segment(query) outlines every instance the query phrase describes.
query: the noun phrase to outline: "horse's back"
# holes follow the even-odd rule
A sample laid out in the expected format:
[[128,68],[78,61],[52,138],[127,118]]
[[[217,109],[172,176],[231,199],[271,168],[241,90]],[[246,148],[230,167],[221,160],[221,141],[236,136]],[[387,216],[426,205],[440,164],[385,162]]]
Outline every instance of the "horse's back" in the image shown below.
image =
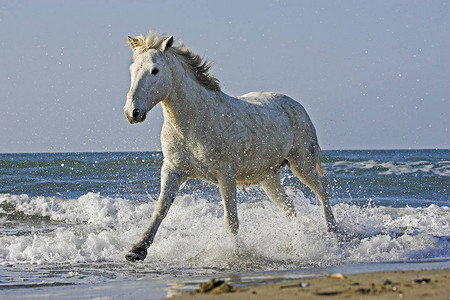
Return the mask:
[[251,92],[246,94],[236,97],[237,98],[248,103],[260,106],[270,106],[275,104],[279,104],[287,99],[291,99],[290,98],[284,95],[272,92]]
[[271,114],[275,117],[281,114],[289,118],[291,123],[290,125],[295,128],[301,128],[303,131],[305,125],[308,127],[312,126],[311,121],[305,109],[300,103],[285,95],[272,92],[251,92],[238,97],[237,98],[253,106],[255,111],[261,113],[261,111],[265,111],[265,113]]
[[240,99],[255,106],[257,111],[259,106],[261,110],[265,110],[269,114],[273,116],[273,119],[277,119],[278,116],[283,116],[278,119],[289,119],[289,124],[284,124],[286,127],[282,130],[292,130],[294,137],[293,146],[311,145],[318,146],[316,132],[313,124],[308,114],[302,105],[293,99],[285,95],[271,92],[252,92],[238,97]]
[[[233,104],[237,106],[234,108],[242,114],[243,125],[250,128],[259,127],[261,134],[275,134],[279,133],[285,135],[291,128],[295,127],[297,116],[302,109],[301,105],[285,95],[269,92],[252,92],[241,96],[237,97],[238,101]],[[266,130],[262,129],[263,126]]]

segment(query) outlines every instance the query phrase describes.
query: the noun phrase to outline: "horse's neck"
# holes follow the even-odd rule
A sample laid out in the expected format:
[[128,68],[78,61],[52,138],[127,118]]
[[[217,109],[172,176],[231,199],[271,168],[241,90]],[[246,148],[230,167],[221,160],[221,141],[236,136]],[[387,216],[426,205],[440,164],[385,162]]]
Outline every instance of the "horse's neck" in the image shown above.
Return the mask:
[[173,73],[173,90],[169,97],[162,102],[165,122],[166,122],[172,126],[178,131],[183,132],[190,130],[194,126],[198,126],[199,122],[207,120],[207,115],[211,113],[211,109],[218,98],[222,98],[224,94],[220,92],[214,92],[206,89],[188,75],[184,74],[185,70],[179,65],[174,64],[177,69],[171,73]]

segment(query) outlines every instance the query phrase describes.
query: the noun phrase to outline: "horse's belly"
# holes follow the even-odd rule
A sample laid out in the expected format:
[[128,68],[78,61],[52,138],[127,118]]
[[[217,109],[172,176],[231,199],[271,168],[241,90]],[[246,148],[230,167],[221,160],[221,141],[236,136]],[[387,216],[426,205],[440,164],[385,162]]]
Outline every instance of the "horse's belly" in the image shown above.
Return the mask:
[[236,175],[236,183],[239,185],[248,185],[260,183],[262,181],[270,174],[271,174],[276,170],[280,168],[283,164],[281,163],[277,166],[275,166],[267,168],[256,169],[250,172],[245,171]]
[[284,165],[289,152],[292,148],[293,140],[292,134],[290,134],[289,130],[286,130],[285,134],[272,134],[270,141],[265,139],[258,139],[236,154],[235,163],[235,170],[238,183],[239,182],[258,183],[265,179],[267,176],[280,168],[280,166]]
[[258,183],[265,179],[268,175],[273,173],[285,164],[287,153],[281,150],[279,151],[269,153],[265,156],[258,155],[257,157],[241,157],[236,164],[235,169],[237,183],[241,185],[245,185]]
[[287,153],[287,149],[271,148],[272,151],[258,152],[256,147],[254,150],[258,153],[246,151],[236,152],[230,151],[225,154],[224,151],[220,154],[208,157],[195,158],[190,161],[190,176],[212,182],[217,183],[217,177],[218,173],[223,172],[225,167],[232,167],[235,173],[237,185],[247,185],[259,183],[269,175],[278,170],[281,166],[285,164]]

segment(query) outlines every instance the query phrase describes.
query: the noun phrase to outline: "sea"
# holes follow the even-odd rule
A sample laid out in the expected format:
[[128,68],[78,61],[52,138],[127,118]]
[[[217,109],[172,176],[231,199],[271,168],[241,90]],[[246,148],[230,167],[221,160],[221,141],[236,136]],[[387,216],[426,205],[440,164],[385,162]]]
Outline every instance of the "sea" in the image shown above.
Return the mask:
[[208,278],[225,278],[239,285],[321,275],[332,272],[342,273],[411,268],[450,268],[450,150],[322,150],[322,164],[335,217],[344,234],[327,233],[321,203],[287,168],[282,171],[281,180],[288,194],[295,202],[297,216],[289,220],[277,206],[270,201],[258,185],[238,187],[238,212],[240,223],[238,242],[232,239],[225,226],[218,186],[195,179],[188,181],[180,190],[151,247],[145,261],[132,263],[125,260],[124,255],[147,228],[158,197],[160,186],[160,170],[163,160],[162,152],[46,153],[0,154],[0,297],[17,298],[115,298],[119,297],[157,299],[191,289],[199,282]]

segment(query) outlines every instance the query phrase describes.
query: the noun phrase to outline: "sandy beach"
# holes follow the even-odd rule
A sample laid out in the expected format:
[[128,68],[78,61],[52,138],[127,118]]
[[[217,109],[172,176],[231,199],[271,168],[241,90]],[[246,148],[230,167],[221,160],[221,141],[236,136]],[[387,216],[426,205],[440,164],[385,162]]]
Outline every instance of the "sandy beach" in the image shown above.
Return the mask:
[[344,275],[337,273],[321,277],[298,280],[243,288],[234,287],[218,280],[202,284],[198,291],[173,296],[167,299],[179,300],[188,299],[284,299],[370,299],[450,299],[450,269],[443,269],[439,270],[423,270],[378,272]]

